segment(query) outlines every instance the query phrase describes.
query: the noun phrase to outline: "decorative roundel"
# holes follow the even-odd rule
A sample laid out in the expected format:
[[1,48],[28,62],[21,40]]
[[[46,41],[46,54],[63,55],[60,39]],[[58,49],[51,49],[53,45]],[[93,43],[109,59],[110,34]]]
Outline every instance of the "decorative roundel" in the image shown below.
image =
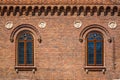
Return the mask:
[[46,22],[41,22],[37,25],[41,28],[45,28],[46,26]]
[[74,27],[76,28],[80,28],[82,26],[82,22],[80,20],[76,20],[74,23]]
[[108,26],[112,29],[116,28],[117,27],[117,23],[114,21],[110,21],[108,24]]
[[11,29],[13,26],[13,22],[11,21],[7,21],[9,22],[6,22],[5,26],[7,29]]

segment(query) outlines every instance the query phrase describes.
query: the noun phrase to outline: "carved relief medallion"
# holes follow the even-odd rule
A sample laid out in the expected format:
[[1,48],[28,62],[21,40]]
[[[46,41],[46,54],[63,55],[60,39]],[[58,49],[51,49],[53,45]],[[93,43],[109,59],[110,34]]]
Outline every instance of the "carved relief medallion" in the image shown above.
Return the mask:
[[46,26],[46,22],[41,22],[37,25],[41,28],[45,28]]
[[74,23],[74,27],[76,28],[80,28],[82,26],[82,22],[80,20],[76,20]]
[[110,21],[108,24],[108,26],[112,29],[116,28],[117,27],[117,23],[114,21]]
[[13,22],[11,21],[7,21],[9,22],[6,22],[5,26],[7,29],[11,29],[13,26]]

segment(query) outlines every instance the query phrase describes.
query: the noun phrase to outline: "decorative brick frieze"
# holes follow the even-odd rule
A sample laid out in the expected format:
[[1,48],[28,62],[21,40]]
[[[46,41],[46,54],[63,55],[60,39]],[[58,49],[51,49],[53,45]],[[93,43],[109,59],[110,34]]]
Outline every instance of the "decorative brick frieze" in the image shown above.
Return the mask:
[[81,16],[81,15],[86,16],[88,15],[93,16],[94,14],[98,14],[96,15],[98,16],[102,15],[103,12],[104,16],[111,15],[109,16],[113,16],[115,15],[120,16],[120,8],[119,8],[120,6],[118,5],[114,6],[116,5],[96,5],[98,6],[94,5],[80,5],[82,6],[74,5],[60,5],[62,6],[56,5],[25,5],[27,6],[21,5],[1,5],[0,8],[0,15],[2,16],[6,15],[8,16],[12,15],[16,16],[17,14],[22,15],[26,15],[26,16],[30,15],[34,16],[36,15],[40,16],[42,15],[46,16],[50,14],[52,16],[56,14],[57,14],[57,16],[63,15],[65,16],[69,15],[74,16],[72,15]]

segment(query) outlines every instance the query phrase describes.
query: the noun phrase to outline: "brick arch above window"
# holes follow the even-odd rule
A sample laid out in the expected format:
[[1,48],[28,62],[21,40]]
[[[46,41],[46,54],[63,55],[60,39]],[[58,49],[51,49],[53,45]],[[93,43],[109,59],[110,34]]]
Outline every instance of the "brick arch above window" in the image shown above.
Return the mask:
[[107,38],[108,42],[110,42],[111,44],[112,41],[109,31],[104,27],[100,25],[96,24],[92,24],[94,25],[90,25],[84,28],[81,32],[79,37],[79,41],[82,43],[88,33],[92,31],[97,31],[102,33],[103,35],[103,37]]
[[16,35],[20,32],[24,30],[27,30],[31,32],[35,35],[36,35],[38,41],[41,43],[42,40],[41,39],[40,33],[38,29],[33,26],[29,24],[23,24],[18,26],[14,29],[13,30],[10,36],[10,41],[13,42],[14,42],[15,38]]

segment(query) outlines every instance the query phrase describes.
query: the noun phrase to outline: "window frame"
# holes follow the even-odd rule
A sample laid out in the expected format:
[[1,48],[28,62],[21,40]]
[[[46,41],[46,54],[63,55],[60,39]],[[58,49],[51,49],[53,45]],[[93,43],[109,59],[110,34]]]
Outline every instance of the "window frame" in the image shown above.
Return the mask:
[[[89,32],[86,36],[86,65],[89,66],[104,66],[104,38],[102,33],[98,31],[93,31]],[[95,43],[94,46],[94,64],[89,64],[88,61],[88,42],[94,42]],[[96,64],[97,58],[96,53],[97,55],[96,50],[96,42],[102,42],[102,64]],[[91,33],[99,33],[101,35],[102,39],[103,40],[88,40],[88,37],[90,36],[87,36]]]
[[[16,66],[34,66],[34,39],[33,34],[29,31],[25,30],[20,32],[19,33],[16,38],[16,44],[15,42],[16,46],[15,45],[16,52],[16,56],[15,54],[16,58],[15,61],[16,59]],[[18,55],[19,57],[18,50],[18,43],[20,42],[24,42],[25,46],[24,44],[24,64],[19,64],[19,63],[18,60],[19,62],[19,58]],[[27,53],[25,52],[27,49],[27,44],[26,43],[28,42],[32,42],[32,64],[27,64]],[[32,40],[29,41],[28,39],[25,43],[25,39],[24,41],[19,41],[19,37],[23,34],[26,33],[27,33],[31,35],[32,39]]]

